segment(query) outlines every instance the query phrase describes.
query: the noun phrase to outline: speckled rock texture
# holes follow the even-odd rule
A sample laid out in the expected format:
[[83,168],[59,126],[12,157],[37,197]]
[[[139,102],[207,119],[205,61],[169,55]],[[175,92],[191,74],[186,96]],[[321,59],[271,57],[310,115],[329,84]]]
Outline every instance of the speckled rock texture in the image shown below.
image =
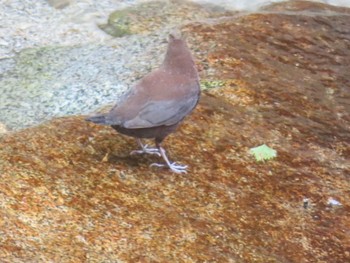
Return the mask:
[[[197,109],[187,118],[177,132],[164,141],[170,158],[189,165],[190,173],[178,175],[161,168],[150,168],[149,164],[159,159],[155,156],[130,156],[129,152],[137,147],[133,139],[117,134],[110,128],[86,123],[83,116],[59,118],[38,126],[17,132],[2,134],[0,140],[0,262],[348,262],[350,258],[350,198],[350,132],[349,106],[350,22],[349,9],[298,1],[294,3],[275,5],[258,13],[223,18],[207,23],[192,23],[181,29],[187,33],[189,45],[194,52],[205,90]],[[277,158],[266,162],[256,162],[248,150],[264,143],[277,151]]]
[[[7,15],[3,17],[4,24],[0,32],[0,121],[10,130],[17,130],[34,126],[56,117],[78,114],[88,114],[106,104],[111,103],[119,97],[137,80],[157,66],[162,60],[165,52],[167,35],[177,26],[190,22],[221,16],[234,13],[221,8],[205,5],[204,6],[181,0],[163,0],[141,3],[128,8],[122,8],[127,1],[118,0],[113,3],[107,0],[95,2],[75,1],[63,9],[57,10],[44,3],[26,1],[12,1],[0,6],[0,11]],[[98,26],[115,32],[116,28],[128,26],[129,36],[122,38],[115,38],[102,31]],[[110,16],[104,15],[111,7],[118,8],[118,11],[112,12]],[[50,1],[61,6],[69,1]],[[104,17],[104,22],[110,21],[104,27],[100,17]],[[17,31],[11,26],[16,25]],[[124,15],[118,18],[119,13]],[[31,14],[29,19],[27,13]]]

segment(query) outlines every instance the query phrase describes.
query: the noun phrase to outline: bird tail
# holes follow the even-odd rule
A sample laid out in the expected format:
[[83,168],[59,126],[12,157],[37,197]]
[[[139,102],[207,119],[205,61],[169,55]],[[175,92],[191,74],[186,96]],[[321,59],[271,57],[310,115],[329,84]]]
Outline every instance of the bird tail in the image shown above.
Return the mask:
[[85,119],[87,121],[92,122],[98,124],[107,124],[106,121],[106,116],[104,115],[95,115],[97,116],[92,116]]

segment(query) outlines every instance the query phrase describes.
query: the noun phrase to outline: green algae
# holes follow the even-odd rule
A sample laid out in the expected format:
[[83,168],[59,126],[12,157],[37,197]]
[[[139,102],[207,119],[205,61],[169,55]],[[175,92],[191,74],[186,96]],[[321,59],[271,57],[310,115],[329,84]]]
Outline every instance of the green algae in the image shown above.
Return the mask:
[[132,29],[131,31],[130,25],[132,22],[132,9],[128,8],[123,10],[118,10],[109,15],[108,24],[103,24],[99,25],[100,29],[101,29],[106,32],[106,33],[115,37],[121,37],[123,36],[132,34]]
[[223,87],[225,85],[225,81],[221,80],[202,80],[201,79],[200,84],[202,90],[207,90],[215,88]]

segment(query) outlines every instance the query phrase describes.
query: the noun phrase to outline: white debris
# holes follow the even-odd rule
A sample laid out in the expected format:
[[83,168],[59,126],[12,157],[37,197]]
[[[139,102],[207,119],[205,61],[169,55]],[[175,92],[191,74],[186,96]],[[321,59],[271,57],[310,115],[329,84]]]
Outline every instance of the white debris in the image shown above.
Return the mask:
[[341,206],[342,204],[337,200],[331,197],[330,197],[327,202],[327,205],[334,206]]

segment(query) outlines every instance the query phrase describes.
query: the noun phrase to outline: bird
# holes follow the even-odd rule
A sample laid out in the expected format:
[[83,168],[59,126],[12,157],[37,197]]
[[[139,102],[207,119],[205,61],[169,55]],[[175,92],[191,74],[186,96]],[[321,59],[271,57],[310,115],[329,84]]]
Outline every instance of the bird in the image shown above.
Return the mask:
[[[86,121],[104,125],[109,125],[119,133],[136,138],[138,144],[141,149],[132,151],[131,154],[153,154],[163,158],[166,163],[152,163],[150,166],[162,167],[167,166],[172,172],[179,173],[186,173],[188,166],[179,164],[175,162],[171,162],[168,158],[165,150],[161,145],[164,139],[171,133],[173,133],[186,116],[192,112],[198,103],[201,94],[198,72],[192,54],[180,32],[176,31],[169,34],[167,50],[162,64],[156,69],[147,74],[136,83],[125,95],[108,113],[93,116],[86,118]],[[151,148],[143,144],[142,140],[143,138],[154,139],[156,148]]]

